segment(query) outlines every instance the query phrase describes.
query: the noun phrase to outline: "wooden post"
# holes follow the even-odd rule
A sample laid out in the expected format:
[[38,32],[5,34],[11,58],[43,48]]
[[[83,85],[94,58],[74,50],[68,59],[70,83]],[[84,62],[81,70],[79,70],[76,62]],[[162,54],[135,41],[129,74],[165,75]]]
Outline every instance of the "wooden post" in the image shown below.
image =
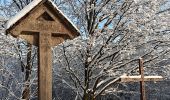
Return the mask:
[[141,97],[140,95],[141,99],[142,100],[146,100],[145,89],[144,76],[144,72],[143,63],[143,59],[141,57],[139,60],[139,72],[141,76],[140,87]]
[[51,34],[45,33],[46,32],[43,32],[39,33],[39,50],[38,48],[39,53],[38,57],[39,61],[38,76],[38,92],[39,98],[37,99],[42,100],[52,100],[52,64],[51,49]]

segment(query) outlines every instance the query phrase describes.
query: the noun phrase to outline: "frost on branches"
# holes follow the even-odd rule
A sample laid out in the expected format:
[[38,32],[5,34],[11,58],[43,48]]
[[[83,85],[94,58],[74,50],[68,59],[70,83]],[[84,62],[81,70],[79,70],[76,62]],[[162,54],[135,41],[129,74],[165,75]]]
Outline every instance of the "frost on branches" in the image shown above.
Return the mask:
[[[86,35],[81,38],[78,38],[72,41],[68,41],[62,44],[58,47],[54,49],[54,55],[56,67],[54,69],[54,74],[58,76],[62,79],[61,82],[65,85],[70,88],[76,93],[75,98],[80,98],[85,100],[98,98],[102,95],[108,93],[108,88],[112,93],[114,96],[118,90],[115,86],[119,78],[123,73],[132,74],[138,74],[138,60],[141,56],[144,60],[145,68],[145,74],[152,75],[162,75],[168,79],[167,75],[169,75],[168,68],[169,64],[167,63],[161,64],[162,61],[166,62],[169,60],[170,48],[169,49],[170,43],[170,31],[170,27],[168,23],[170,22],[169,10],[162,10],[167,1],[159,0],[134,0],[136,1],[128,0],[109,0],[101,1],[89,0],[85,1],[78,0],[80,1],[74,3],[68,4],[67,8],[73,9],[75,12],[66,12],[71,15],[72,13],[72,18],[76,19],[77,22],[81,31]],[[75,8],[81,7],[81,9],[77,9]]]

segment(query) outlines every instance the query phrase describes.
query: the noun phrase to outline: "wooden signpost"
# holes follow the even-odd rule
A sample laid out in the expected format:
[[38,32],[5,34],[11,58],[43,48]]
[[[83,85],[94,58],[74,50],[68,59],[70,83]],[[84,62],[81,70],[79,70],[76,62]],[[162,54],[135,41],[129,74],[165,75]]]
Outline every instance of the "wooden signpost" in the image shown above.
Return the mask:
[[22,10],[15,16],[8,21],[6,27],[7,31],[6,29],[7,34],[10,34],[15,37],[19,37],[26,40],[31,44],[38,46],[38,99],[41,100],[52,100],[52,54],[51,47],[57,45],[62,42],[66,39],[72,39],[80,34],[78,30],[69,20],[55,5],[51,0],[35,0],[32,2]]
[[143,82],[148,81],[152,81],[156,82],[154,81],[159,81],[163,79],[163,77],[161,76],[144,76],[144,74],[143,61],[141,57],[139,60],[139,74],[141,75],[137,76],[130,76],[124,75],[120,77],[122,83],[123,82],[140,82],[140,89],[141,97],[140,95],[141,100],[146,100],[145,87],[145,83]]

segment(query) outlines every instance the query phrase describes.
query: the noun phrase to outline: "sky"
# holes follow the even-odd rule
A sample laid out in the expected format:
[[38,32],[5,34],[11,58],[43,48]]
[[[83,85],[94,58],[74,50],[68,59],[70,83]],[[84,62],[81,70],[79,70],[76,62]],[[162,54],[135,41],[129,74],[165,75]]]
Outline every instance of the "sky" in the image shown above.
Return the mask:
[[170,8],[170,0],[168,0],[168,1],[165,5],[161,7],[161,10],[166,10],[164,9]]
[[3,5],[10,1],[11,0],[0,0],[0,4]]

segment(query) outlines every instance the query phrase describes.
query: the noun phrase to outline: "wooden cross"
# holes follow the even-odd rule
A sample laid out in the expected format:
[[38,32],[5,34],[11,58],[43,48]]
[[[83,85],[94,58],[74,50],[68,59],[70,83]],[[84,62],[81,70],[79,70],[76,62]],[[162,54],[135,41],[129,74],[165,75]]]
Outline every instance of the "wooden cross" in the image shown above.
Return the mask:
[[143,82],[148,81],[152,81],[156,82],[154,81],[159,81],[163,79],[163,77],[161,76],[144,76],[143,60],[141,57],[139,60],[139,74],[141,75],[137,76],[130,76],[124,75],[120,77],[122,83],[123,82],[139,82],[140,80],[140,89],[141,97],[140,95],[141,100],[146,100],[145,87],[145,83]]
[[51,0],[35,0],[32,2],[22,10],[15,16],[8,21],[6,26],[7,30],[6,29],[7,34],[10,34],[15,37],[19,37],[26,40],[31,44],[38,46],[38,99],[41,100],[52,100],[52,56],[51,47],[57,45],[62,42],[66,39],[72,39],[80,34],[77,28],[71,23],[67,17],[63,15],[63,14],[55,5]]

